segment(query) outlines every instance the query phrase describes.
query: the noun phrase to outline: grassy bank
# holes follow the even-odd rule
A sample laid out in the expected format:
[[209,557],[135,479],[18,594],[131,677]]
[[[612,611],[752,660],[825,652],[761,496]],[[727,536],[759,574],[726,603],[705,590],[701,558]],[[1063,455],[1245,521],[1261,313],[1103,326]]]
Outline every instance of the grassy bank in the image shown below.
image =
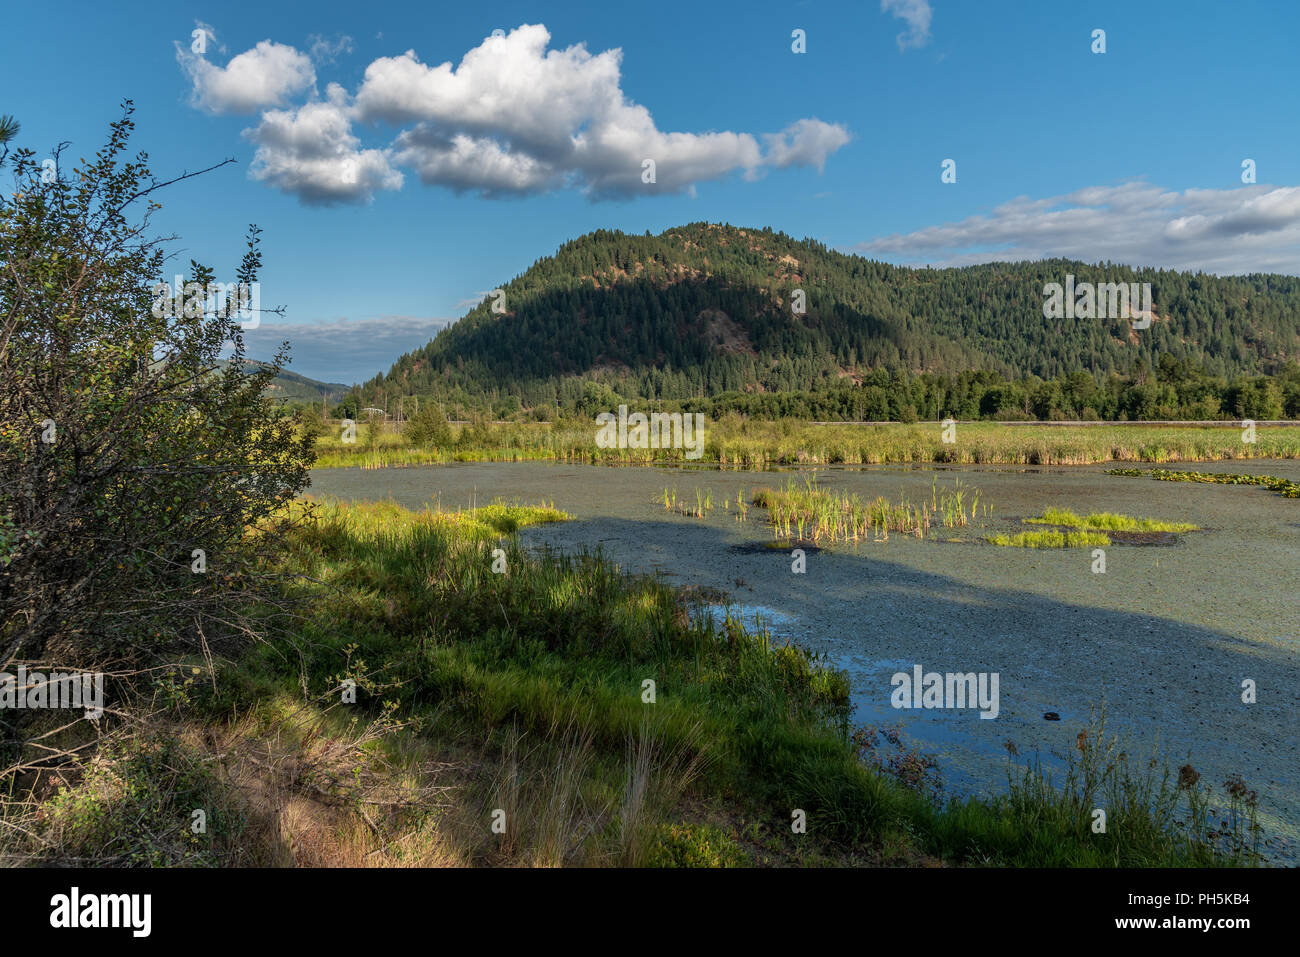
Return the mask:
[[[530,558],[511,535],[521,525],[564,518],[552,509],[494,506],[461,513],[408,512],[394,505],[326,505],[284,545],[283,564],[299,575],[299,615],[264,623],[282,638],[256,643],[234,660],[203,662],[161,682],[149,721],[25,803],[8,805],[7,823],[31,832],[19,842],[31,860],[73,857],[157,863],[448,865],[504,864],[753,865],[969,863],[1110,866],[1247,862],[1250,838],[1245,807],[1224,837],[1206,838],[1209,789],[1172,782],[1096,727],[1082,728],[1069,775],[1052,788],[1035,765],[1009,762],[1009,793],[997,800],[941,801],[916,779],[922,755],[884,752],[874,728],[851,733],[846,677],[811,655],[689,612],[681,593],[653,579],[629,578],[596,556]],[[1108,832],[1092,833],[1092,808],[1108,808]],[[207,810],[206,832],[191,832],[194,808]],[[807,816],[806,834],[791,829],[799,811]]]
[[413,448],[399,432],[376,430],[372,438],[363,424],[356,443],[343,443],[336,426],[319,438],[317,467],[394,467],[466,461],[552,461],[594,464],[690,463],[722,468],[759,469],[800,464],[867,464],[914,463],[1060,465],[1130,462],[1159,464],[1257,458],[1300,458],[1300,426],[1260,426],[1255,443],[1243,443],[1240,426],[1125,425],[1065,426],[1046,424],[958,423],[953,442],[945,444],[940,423],[857,425],[823,425],[795,420],[755,421],[732,414],[706,424],[701,457],[689,460],[682,449],[604,449],[597,447],[595,422],[501,424],[453,427],[451,441],[437,448]]

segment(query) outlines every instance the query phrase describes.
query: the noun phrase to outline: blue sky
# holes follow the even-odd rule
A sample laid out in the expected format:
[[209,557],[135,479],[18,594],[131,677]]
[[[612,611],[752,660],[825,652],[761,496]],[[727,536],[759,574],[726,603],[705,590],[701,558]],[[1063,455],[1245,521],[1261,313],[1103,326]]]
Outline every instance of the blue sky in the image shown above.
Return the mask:
[[[1222,272],[1300,272],[1300,129],[1294,118],[1299,73],[1293,52],[1300,7],[1289,3],[1223,2],[1066,3],[875,0],[860,3],[418,4],[167,2],[28,4],[9,9],[0,43],[0,109],[22,122],[21,144],[43,153],[66,139],[74,157],[97,149],[123,97],[136,101],[135,141],[161,175],[233,157],[238,163],[165,191],[157,228],[179,234],[180,263],[195,258],[232,272],[249,222],[263,228],[262,304],[288,306],[249,337],[255,355],[287,336],[301,374],[344,382],[367,379],[466,310],[466,304],[577,235],[600,227],[642,232],[702,220],[768,227],[892,262],[950,264],[1056,255]],[[656,158],[656,183],[641,182],[643,158]],[[956,161],[956,183],[940,182],[943,160]],[[1242,183],[1243,160],[1254,159],[1256,183]],[[1094,29],[1105,29],[1105,53],[1092,53]],[[806,32],[806,53],[791,51],[795,29]],[[205,30],[203,54],[191,50],[194,30]]]

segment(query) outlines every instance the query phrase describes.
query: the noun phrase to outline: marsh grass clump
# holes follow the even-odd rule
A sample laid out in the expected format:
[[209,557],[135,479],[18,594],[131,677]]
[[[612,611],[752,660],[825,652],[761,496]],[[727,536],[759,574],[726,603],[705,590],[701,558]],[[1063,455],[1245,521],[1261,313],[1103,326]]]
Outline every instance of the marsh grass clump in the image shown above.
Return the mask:
[[676,488],[670,489],[665,488],[662,497],[665,510],[696,518],[706,518],[713,508],[713,498],[711,490],[696,489],[694,505],[685,499],[679,500]]
[[703,491],[697,488],[696,493],[696,505],[694,515],[701,518],[706,516],[713,506],[712,495],[711,490]]
[[1104,533],[1092,531],[1073,531],[1042,530],[1018,533],[1014,535],[998,534],[988,536],[987,541],[998,546],[1045,549],[1050,548],[1103,547],[1111,544],[1110,538]]
[[1091,531],[1136,532],[1166,532],[1177,533],[1200,530],[1195,524],[1171,522],[1157,519],[1140,519],[1113,513],[1091,513],[1086,516],[1080,516],[1071,511],[1057,508],[1047,508],[1041,516],[1023,519],[1024,523],[1054,525]]
[[[931,512],[942,517],[942,525],[949,528],[964,527],[974,522],[980,511],[980,491],[963,483],[960,478],[955,479],[954,488],[939,490],[936,478],[932,480]],[[987,515],[987,504],[985,508]]]
[[935,524],[947,527],[964,527],[975,521],[980,509],[979,492],[957,481],[953,488],[941,490],[934,486],[930,500],[913,503],[903,494],[896,503],[882,496],[867,500],[855,494],[821,488],[814,475],[801,483],[791,479],[783,488],[755,490],[753,504],[769,511],[768,521],[775,536],[828,543],[854,543],[865,540],[887,542],[890,531],[922,539]]

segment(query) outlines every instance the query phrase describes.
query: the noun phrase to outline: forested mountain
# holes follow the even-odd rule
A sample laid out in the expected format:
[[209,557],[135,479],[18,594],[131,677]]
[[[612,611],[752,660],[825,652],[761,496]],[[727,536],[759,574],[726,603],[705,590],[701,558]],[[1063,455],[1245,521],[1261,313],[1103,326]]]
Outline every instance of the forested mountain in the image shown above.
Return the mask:
[[[267,387],[267,394],[278,401],[293,401],[318,405],[324,399],[331,402],[335,402],[347,395],[351,387],[343,384],[322,382],[282,368]],[[266,364],[247,358],[244,363],[246,368],[252,368]],[[218,361],[218,367],[224,367],[229,364],[227,360]]]
[[[497,312],[490,298],[362,388],[367,401],[388,402],[408,393],[459,403],[538,407],[564,405],[595,379],[625,398],[700,399],[728,392],[824,392],[891,376],[982,371],[1010,380],[1062,378],[1084,371],[1099,379],[1176,361],[1205,375],[1231,378],[1277,372],[1300,353],[1300,278],[1265,274],[1227,277],[1054,259],[945,269],[907,269],[837,252],[814,240],[797,240],[778,232],[699,223],[641,236],[601,230],[573,240],[505,285]],[[1068,274],[1081,283],[1150,283],[1155,316],[1149,328],[1135,331],[1128,319],[1044,318],[1045,285],[1065,282]],[[792,308],[799,289],[805,294],[805,312]]]

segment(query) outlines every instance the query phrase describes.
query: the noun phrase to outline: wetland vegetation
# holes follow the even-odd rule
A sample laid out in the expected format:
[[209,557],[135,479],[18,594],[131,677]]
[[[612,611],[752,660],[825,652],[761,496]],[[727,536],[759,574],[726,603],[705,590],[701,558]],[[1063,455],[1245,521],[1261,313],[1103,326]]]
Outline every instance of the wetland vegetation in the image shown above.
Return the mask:
[[1236,424],[1183,426],[1110,423],[1093,425],[1017,424],[976,422],[956,424],[956,442],[945,443],[941,423],[824,424],[792,419],[761,421],[731,413],[706,423],[703,458],[689,463],[682,449],[598,448],[594,419],[569,418],[545,423],[478,422],[452,426],[444,422],[440,440],[424,439],[425,432],[417,430],[416,439],[394,428],[361,422],[355,442],[344,442],[340,423],[315,420],[309,426],[316,439],[317,467],[381,468],[478,461],[548,461],[602,465],[688,465],[757,470],[800,465],[942,464],[1074,465],[1112,462],[1165,463],[1260,458],[1300,459],[1300,425],[1260,427],[1256,444],[1243,443]]
[[[392,504],[311,504],[280,560],[295,577],[302,611],[289,657],[278,643],[257,643],[236,659],[220,661],[174,693],[167,738],[134,739],[112,767],[86,774],[31,811],[43,841],[28,852],[103,855],[108,842],[154,861],[339,864],[767,864],[964,862],[1045,866],[1250,863],[1255,852],[1249,815],[1221,839],[1204,838],[1209,790],[1172,784],[1157,762],[1131,760],[1096,726],[1064,780],[1049,784],[1044,770],[1008,757],[1009,791],[1003,798],[948,800],[915,782],[916,754],[862,750],[863,735],[850,734],[847,678],[815,656],[738,625],[690,614],[679,591],[649,579],[628,576],[594,555],[533,558],[518,548],[513,532],[532,523],[564,520],[554,508],[494,505],[472,510],[411,512]],[[171,847],[171,814],[195,801],[220,810],[222,822],[206,838]],[[1091,833],[1091,808],[1103,793],[1113,811],[1108,835]],[[810,842],[792,835],[788,823],[794,808],[807,812]],[[280,837],[285,814],[298,815],[291,848]],[[205,759],[204,727],[216,729],[220,745]],[[505,552],[506,571],[491,571],[491,549]],[[506,815],[504,835],[489,826],[496,808]],[[356,707],[340,705],[348,686],[356,688]]]

